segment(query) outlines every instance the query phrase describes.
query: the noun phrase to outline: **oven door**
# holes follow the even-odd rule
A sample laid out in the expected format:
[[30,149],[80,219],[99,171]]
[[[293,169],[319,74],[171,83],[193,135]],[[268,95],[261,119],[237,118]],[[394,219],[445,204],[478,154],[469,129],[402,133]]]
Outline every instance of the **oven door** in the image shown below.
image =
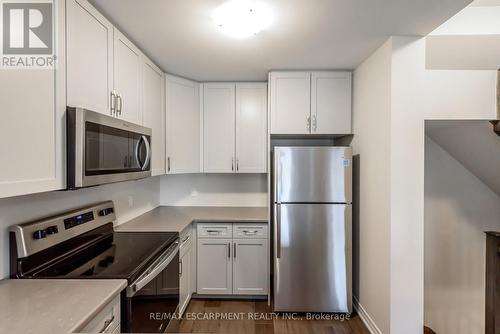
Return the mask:
[[178,317],[179,293],[179,246],[177,240],[137,279],[128,286],[125,293],[125,297],[124,310],[122,310],[122,332],[133,333],[164,333],[171,322]]
[[77,188],[143,178],[151,175],[150,167],[151,153],[151,130],[147,128],[115,118],[82,109],[68,108],[67,116],[68,148],[68,189]]

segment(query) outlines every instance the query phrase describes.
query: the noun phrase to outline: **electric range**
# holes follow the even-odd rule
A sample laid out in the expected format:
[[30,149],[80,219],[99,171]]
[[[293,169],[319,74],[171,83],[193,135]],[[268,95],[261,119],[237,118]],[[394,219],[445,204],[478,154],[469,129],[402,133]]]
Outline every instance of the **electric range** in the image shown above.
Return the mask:
[[[78,279],[127,279],[127,288],[121,293],[121,332],[164,332],[178,311],[179,297],[179,236],[177,232],[115,232],[112,227],[116,218],[113,202],[109,201],[27,223],[11,226],[10,231],[10,269],[12,278],[46,279],[51,278]],[[151,315],[161,314],[161,317]]]

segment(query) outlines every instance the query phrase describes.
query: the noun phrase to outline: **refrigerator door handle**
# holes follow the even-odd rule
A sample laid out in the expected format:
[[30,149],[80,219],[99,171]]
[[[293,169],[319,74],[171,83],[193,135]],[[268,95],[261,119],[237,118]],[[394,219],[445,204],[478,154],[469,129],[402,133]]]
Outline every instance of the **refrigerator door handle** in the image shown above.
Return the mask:
[[281,205],[277,203],[276,208],[276,253],[276,257],[279,258],[281,257]]

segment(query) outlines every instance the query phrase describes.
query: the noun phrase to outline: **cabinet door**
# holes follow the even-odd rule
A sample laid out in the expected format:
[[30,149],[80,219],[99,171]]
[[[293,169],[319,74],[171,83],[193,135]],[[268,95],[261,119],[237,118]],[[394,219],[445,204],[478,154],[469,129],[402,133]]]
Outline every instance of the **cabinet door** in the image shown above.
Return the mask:
[[268,272],[267,239],[234,239],[233,244],[233,294],[238,295],[265,295],[268,291]]
[[235,85],[224,83],[208,83],[203,85],[203,162],[204,172],[209,173],[230,173],[235,172]]
[[232,272],[231,249],[232,239],[198,239],[197,248],[197,294],[232,294]]
[[270,94],[271,134],[310,134],[310,72],[272,72],[270,75]]
[[267,170],[267,164],[266,160],[267,152],[267,83],[242,83],[236,85],[236,171],[240,173],[265,173]]
[[182,315],[186,308],[189,302],[191,293],[191,269],[192,248],[190,245],[189,248],[181,257],[180,288],[179,305],[180,314]]
[[[65,33],[64,29],[60,29],[56,35],[54,53],[57,57],[57,69],[0,69],[0,114],[2,118],[0,125],[0,154],[2,163],[0,169],[0,198],[61,189],[65,187],[64,142],[66,99]],[[54,2],[54,21],[58,27],[65,27],[65,1],[59,0]]]
[[164,83],[163,72],[144,56],[143,62],[142,81],[142,97],[143,125],[152,129],[152,140],[151,142],[152,150],[151,164],[152,168],[152,176],[165,174],[165,126],[164,93]]
[[67,105],[75,107],[81,107],[105,114],[110,114],[111,92],[113,88],[113,25],[91,5],[85,0],[67,0],[67,7]]
[[114,46],[113,50],[114,58],[113,66],[114,72],[114,89],[120,97],[118,104],[120,109],[118,117],[130,122],[138,124],[142,124],[142,112],[140,100],[141,92],[141,53],[138,48],[129,41],[120,31],[114,28]]
[[199,87],[198,83],[173,76],[167,74],[166,79],[166,145],[167,167],[167,173],[171,174],[182,173],[195,173],[200,172],[200,108]]
[[313,72],[311,76],[312,85],[311,88],[311,106],[312,122],[311,133],[322,134],[349,134],[352,132],[351,127],[351,72],[341,72],[323,71],[321,72]]

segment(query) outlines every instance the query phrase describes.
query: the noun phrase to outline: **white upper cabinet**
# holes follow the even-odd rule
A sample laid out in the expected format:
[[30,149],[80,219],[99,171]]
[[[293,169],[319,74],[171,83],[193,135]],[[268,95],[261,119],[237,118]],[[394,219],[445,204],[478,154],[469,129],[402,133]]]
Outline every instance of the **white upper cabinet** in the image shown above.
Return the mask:
[[267,167],[267,83],[238,83],[236,86],[236,172],[241,173],[266,173]]
[[173,174],[180,173],[196,173],[200,172],[200,109],[199,84],[195,82],[170,75],[166,75],[166,143],[167,173]]
[[316,71],[314,72],[270,72],[270,108],[271,134],[351,134],[351,73],[339,71]]
[[114,33],[113,63],[114,75],[113,79],[114,83],[114,90],[116,94],[116,105],[118,116],[124,120],[138,124],[142,124],[141,93],[141,51],[125,37],[120,31],[115,28]]
[[110,115],[111,93],[113,87],[113,28],[112,24],[85,0],[67,0],[67,7],[67,105],[75,107],[79,107]]
[[234,172],[236,168],[235,153],[235,85],[228,83],[208,83],[203,85],[203,171],[209,173],[221,173]]
[[310,126],[310,72],[272,72],[270,75],[270,96],[271,130],[271,134],[309,134]]
[[152,149],[151,168],[153,176],[165,174],[166,161],[165,160],[165,134],[164,83],[164,76],[162,71],[153,63],[145,57],[143,57],[142,70],[142,97],[143,125],[152,129],[152,142],[151,140]]
[[311,79],[311,114],[312,118],[311,133],[316,134],[349,134],[352,132],[351,125],[351,72],[342,72],[322,71],[320,72],[312,72]]
[[[36,69],[0,70],[0,97],[2,121],[0,123],[0,154],[2,163],[0,169],[0,198],[61,189],[65,187],[64,170],[64,138],[66,98],[65,30],[61,29],[56,35],[55,48],[54,52],[57,57],[57,70],[51,69]],[[55,11],[54,21],[58,27],[65,27],[65,1],[59,0],[54,1]]]

